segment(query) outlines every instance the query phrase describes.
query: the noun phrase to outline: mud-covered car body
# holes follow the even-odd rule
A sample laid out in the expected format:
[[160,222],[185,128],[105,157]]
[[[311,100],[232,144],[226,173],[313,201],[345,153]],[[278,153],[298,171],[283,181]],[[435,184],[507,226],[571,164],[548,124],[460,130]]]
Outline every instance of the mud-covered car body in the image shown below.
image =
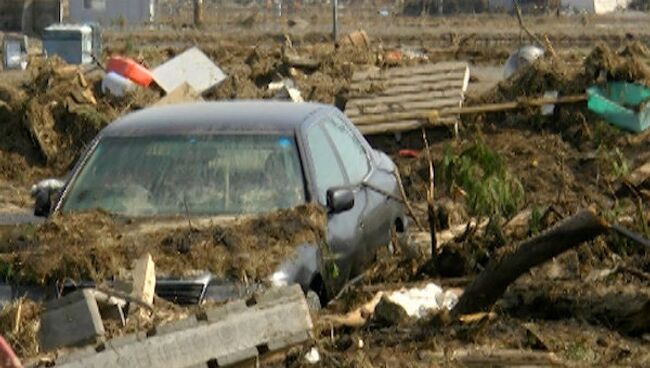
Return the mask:
[[[401,203],[394,199],[399,196],[398,185],[393,173],[394,163],[384,154],[372,149],[360,133],[340,111],[330,106],[308,103],[300,103],[250,101],[188,104],[148,109],[128,115],[109,125],[94,140],[74,168],[51,209],[51,213],[71,213],[78,210],[91,209],[93,202],[84,207],[75,197],[87,193],[79,190],[86,171],[90,170],[103,142],[133,140],[123,146],[132,148],[136,141],[153,137],[161,141],[184,139],[183,144],[197,144],[197,140],[208,144],[218,137],[227,136],[229,142],[246,140],[242,136],[255,136],[260,141],[276,142],[284,148],[294,145],[298,159],[299,182],[294,183],[302,193],[290,192],[297,196],[287,203],[262,208],[261,211],[315,201],[328,211],[326,236],[330,255],[336,262],[337,276],[328,289],[330,293],[342,287],[346,281],[363,271],[372,262],[379,247],[389,245],[392,231],[405,232],[406,220]],[[221,300],[243,296],[257,286],[244,286],[232,280],[217,279],[206,273],[192,279],[158,279],[156,292],[160,296],[181,303],[196,303],[205,298]],[[312,289],[321,293],[325,290],[321,268],[322,251],[314,244],[297,245],[297,256],[287,259],[268,280],[271,285],[299,283],[305,291]],[[214,216],[205,200],[197,200],[188,205],[185,200],[175,215]],[[161,216],[151,215],[151,221],[160,221],[175,210],[153,208],[138,204],[143,210],[139,215],[160,211]],[[239,203],[234,215],[246,215],[248,207]],[[220,181],[203,183],[198,189],[225,184]],[[209,161],[197,156],[193,162],[206,166]],[[203,206],[202,212],[194,214],[188,208]],[[118,148],[109,154],[121,155],[127,148]],[[227,201],[220,197],[213,206],[222,206]],[[146,158],[132,157],[134,165]],[[175,189],[181,193],[188,189],[185,185]],[[102,205],[98,206],[110,213],[113,208]],[[256,147],[248,145],[252,156]],[[265,171],[275,171],[274,167],[267,166]],[[78,283],[67,287],[84,286]],[[266,136],[275,137],[269,141]]]

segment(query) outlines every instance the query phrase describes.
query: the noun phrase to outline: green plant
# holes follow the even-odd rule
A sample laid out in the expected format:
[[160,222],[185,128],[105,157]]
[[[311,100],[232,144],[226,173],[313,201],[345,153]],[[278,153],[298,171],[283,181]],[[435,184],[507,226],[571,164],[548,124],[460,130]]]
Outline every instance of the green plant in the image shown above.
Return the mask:
[[531,211],[531,216],[528,222],[530,234],[534,235],[540,233],[544,228],[544,224],[542,223],[544,215],[544,211],[542,207],[535,206]]
[[510,174],[504,161],[500,155],[488,147],[480,138],[473,144],[458,155],[453,154],[450,149],[446,149],[441,162],[441,168],[445,183],[449,190],[455,183],[466,192],[466,204],[469,213],[476,216],[499,217],[507,218],[512,216],[520,207],[524,199],[524,192],[522,184]]
[[628,175],[630,170],[628,161],[618,148],[610,149],[606,149],[602,146],[597,150],[601,171],[607,181],[612,182]]
[[620,129],[619,129],[608,123],[599,119],[594,122],[593,141],[596,147],[605,146],[609,147],[612,142],[616,142],[621,133]]

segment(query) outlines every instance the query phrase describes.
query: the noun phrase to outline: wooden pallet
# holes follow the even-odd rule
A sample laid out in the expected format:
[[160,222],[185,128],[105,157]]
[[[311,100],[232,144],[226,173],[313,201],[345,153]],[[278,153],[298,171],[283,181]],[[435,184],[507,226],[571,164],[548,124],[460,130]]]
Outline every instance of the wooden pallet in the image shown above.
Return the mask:
[[[363,134],[376,134],[416,129],[422,126],[422,121],[417,119],[395,119],[391,117],[392,113],[408,112],[425,114],[430,111],[462,106],[464,95],[469,83],[469,65],[464,62],[445,62],[442,63],[378,70],[356,72],[353,76],[346,108],[346,114]],[[437,121],[439,125],[453,124],[457,121],[457,117],[450,116]]]

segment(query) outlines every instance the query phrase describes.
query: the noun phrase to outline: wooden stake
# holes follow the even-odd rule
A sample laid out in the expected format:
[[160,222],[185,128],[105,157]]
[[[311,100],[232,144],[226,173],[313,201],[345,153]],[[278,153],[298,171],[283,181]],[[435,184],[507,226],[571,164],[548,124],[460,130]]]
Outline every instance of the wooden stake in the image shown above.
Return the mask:
[[434,198],[434,171],[430,148],[426,134],[426,130],[422,127],[422,135],[424,143],[425,151],[429,167],[429,186],[427,190],[427,216],[431,239],[431,257],[434,258],[436,254],[437,250],[436,222]]

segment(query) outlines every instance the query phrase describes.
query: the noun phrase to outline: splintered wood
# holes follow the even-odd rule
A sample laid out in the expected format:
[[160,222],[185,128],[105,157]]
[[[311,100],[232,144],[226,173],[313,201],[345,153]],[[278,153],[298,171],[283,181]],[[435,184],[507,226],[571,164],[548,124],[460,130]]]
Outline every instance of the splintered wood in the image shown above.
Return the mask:
[[[156,281],[155,266],[150,253],[147,253],[137,260],[134,263],[132,295],[135,299],[152,306],[154,298]],[[136,306],[132,304],[130,307],[130,314],[135,310]]]
[[[378,134],[418,129],[427,123],[425,119],[403,118],[404,113],[425,116],[432,110],[461,107],[468,86],[470,73],[468,64],[464,62],[445,62],[441,63],[388,69],[383,71],[379,70],[357,72],[353,75],[348,100],[345,111],[347,115],[363,134]],[[455,116],[450,116],[437,120],[435,125],[448,125],[455,124],[459,118]]]

